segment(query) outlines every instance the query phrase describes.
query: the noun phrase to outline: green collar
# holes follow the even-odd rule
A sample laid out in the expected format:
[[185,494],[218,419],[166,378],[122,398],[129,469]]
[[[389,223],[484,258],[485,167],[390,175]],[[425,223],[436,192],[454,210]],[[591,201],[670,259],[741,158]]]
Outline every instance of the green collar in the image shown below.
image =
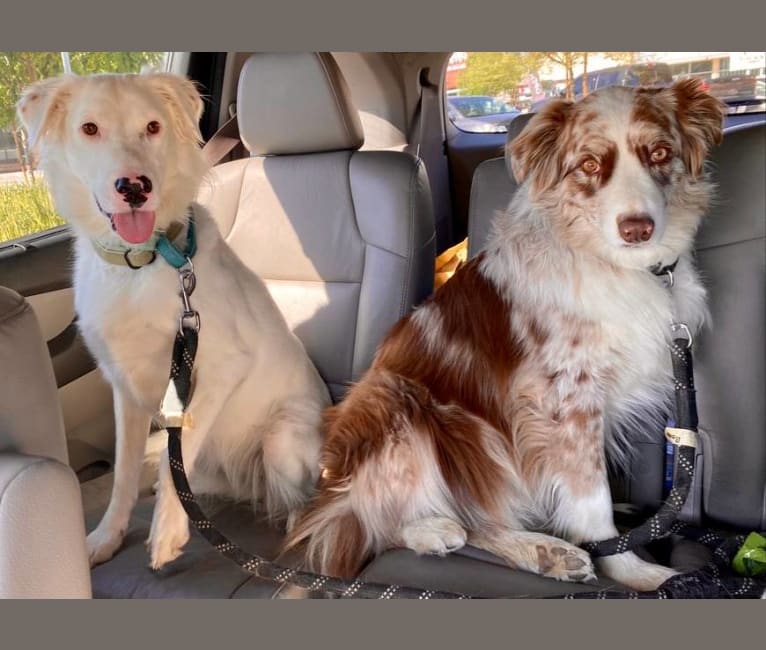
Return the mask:
[[189,215],[186,242],[183,250],[178,249],[173,242],[181,232],[183,224],[179,222],[173,222],[166,232],[158,232],[147,242],[134,248],[122,246],[115,247],[106,245],[97,240],[91,240],[95,251],[103,260],[110,264],[126,266],[136,270],[153,263],[159,253],[168,264],[177,269],[183,266],[187,260],[193,258],[196,252],[196,226],[193,212],[190,208]]

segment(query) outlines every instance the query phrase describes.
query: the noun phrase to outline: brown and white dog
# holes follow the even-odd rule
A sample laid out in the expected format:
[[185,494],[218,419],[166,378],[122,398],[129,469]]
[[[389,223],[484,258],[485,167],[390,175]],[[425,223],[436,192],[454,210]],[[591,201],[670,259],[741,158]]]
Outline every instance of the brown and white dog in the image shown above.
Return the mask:
[[[506,213],[498,215],[486,252],[470,262],[416,312],[400,321],[386,337],[369,371],[342,402],[327,412],[319,494],[287,542],[289,548],[305,542],[312,569],[352,577],[370,556],[395,545],[441,556],[468,543],[499,555],[512,567],[567,581],[586,581],[596,577],[589,555],[574,545],[616,535],[607,475],[607,451],[628,454],[623,433],[667,410],[673,393],[669,354],[670,322],[682,321],[696,332],[706,319],[705,294],[691,260],[693,238],[712,191],[702,168],[709,148],[722,138],[723,106],[689,79],[666,89],[608,88],[575,103],[555,100],[536,116],[510,145],[514,175],[521,184]],[[670,569],[646,562],[629,552],[598,560],[601,573],[639,590],[654,589],[674,573]],[[674,286],[669,290],[650,269],[677,261]]]

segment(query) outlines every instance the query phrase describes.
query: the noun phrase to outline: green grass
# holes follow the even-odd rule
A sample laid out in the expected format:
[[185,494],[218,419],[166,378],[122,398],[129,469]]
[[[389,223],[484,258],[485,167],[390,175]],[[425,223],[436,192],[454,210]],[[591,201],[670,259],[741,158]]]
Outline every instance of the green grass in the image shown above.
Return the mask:
[[9,184],[0,184],[0,243],[30,234],[52,228],[63,224],[64,222],[55,211],[48,189],[44,181],[39,178],[29,183],[22,182]]

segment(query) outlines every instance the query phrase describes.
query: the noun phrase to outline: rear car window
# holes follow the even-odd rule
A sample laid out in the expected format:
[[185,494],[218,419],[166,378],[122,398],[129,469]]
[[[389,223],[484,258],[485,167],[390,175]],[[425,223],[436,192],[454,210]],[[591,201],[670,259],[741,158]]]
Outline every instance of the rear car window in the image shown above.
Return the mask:
[[454,52],[449,61],[445,81],[445,111],[452,124],[460,130],[472,133],[505,133],[511,120],[521,113],[534,112],[554,98],[577,99],[601,88],[617,85],[662,87],[684,78],[697,77],[707,90],[727,103],[731,114],[766,112],[766,84],[764,80],[766,54],[762,52],[461,52]]

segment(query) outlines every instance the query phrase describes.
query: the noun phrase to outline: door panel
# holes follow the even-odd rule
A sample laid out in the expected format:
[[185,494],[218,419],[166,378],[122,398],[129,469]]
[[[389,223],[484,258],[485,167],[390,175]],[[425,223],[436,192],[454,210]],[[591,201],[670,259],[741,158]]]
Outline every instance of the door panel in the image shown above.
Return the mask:
[[114,422],[111,390],[103,378],[77,330],[71,274],[73,258],[71,242],[71,232],[67,226],[35,234],[12,243],[0,243],[0,285],[8,287],[25,296],[35,312],[47,343],[56,379],[70,454],[70,464],[78,471],[93,463],[109,461],[113,453],[114,443]]
[[83,440],[94,447],[110,453],[114,446],[114,421],[111,388],[103,378],[99,370],[94,370],[62,386],[58,391],[64,418],[64,423],[68,439]]

